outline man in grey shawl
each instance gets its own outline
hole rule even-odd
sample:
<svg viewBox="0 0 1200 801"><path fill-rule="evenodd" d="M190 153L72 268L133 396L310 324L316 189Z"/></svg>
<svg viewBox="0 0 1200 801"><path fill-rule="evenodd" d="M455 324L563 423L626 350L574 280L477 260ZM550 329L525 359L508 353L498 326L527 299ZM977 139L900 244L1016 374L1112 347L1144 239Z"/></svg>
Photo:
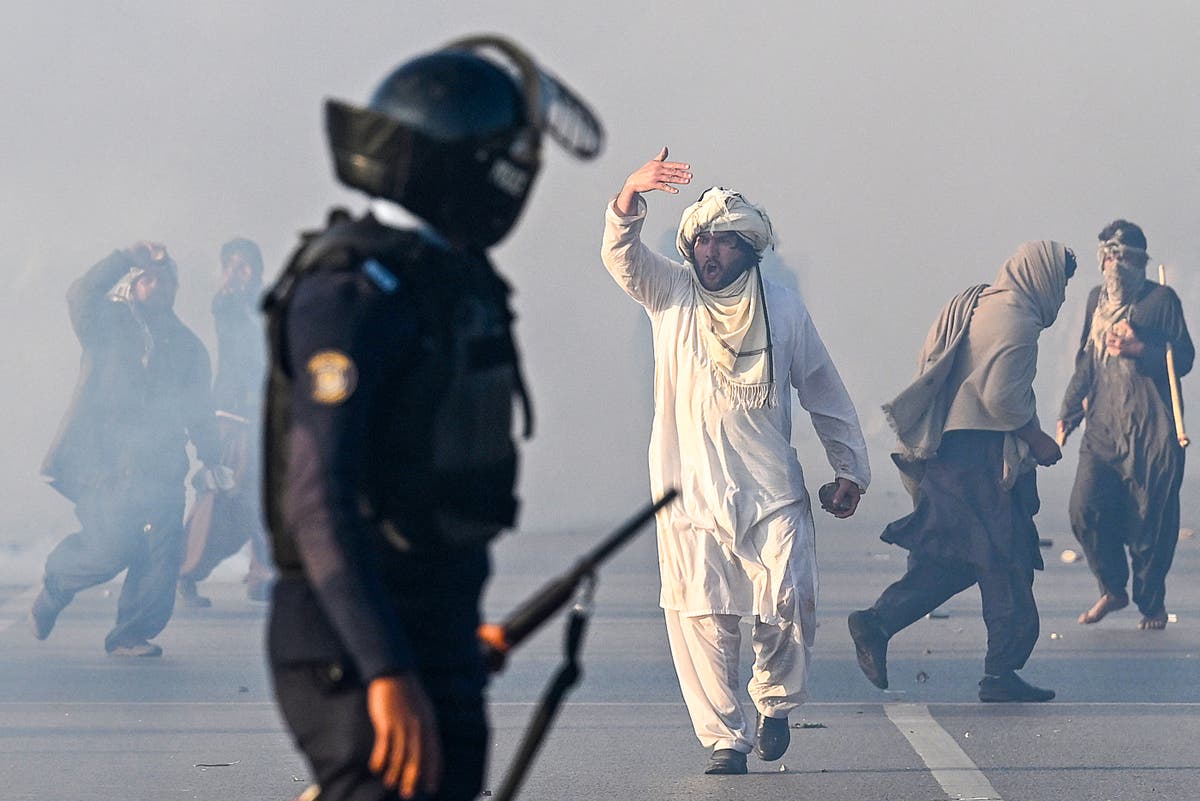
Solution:
<svg viewBox="0 0 1200 801"><path fill-rule="evenodd" d="M1165 579L1177 545L1180 517L1180 490L1184 469L1184 450L1176 435L1165 351L1170 345L1178 377L1189 373L1195 355L1178 296L1168 287L1146 279L1146 238L1139 226L1125 220L1116 220L1101 231L1098 258L1104 281L1090 292L1075 370L1063 400L1058 427L1060 443L1086 419L1069 511L1072 528L1099 583L1100 597L1078 620L1088 625L1129 604L1127 588L1132 568L1132 598L1142 615L1137 627L1144 630L1162 630L1167 624Z"/></svg>
<svg viewBox="0 0 1200 801"><path fill-rule="evenodd" d="M907 573L886 589L870 609L853 612L848 621L861 670L876 687L887 688L886 654L888 639L963 590L978 583L988 636L980 701L1048 701L1055 693L1032 686L1018 676L1038 638L1039 620L1032 590L1034 570L1043 568L1033 516L1039 510L1034 467L1054 465L1062 456L1057 443L1039 427L1032 383L1036 373L1038 334L1053 323L1065 298L1065 287L1076 266L1073 253L1055 241L1025 243L1004 264L993 284L973 286L950 301L932 327L919 358L917 378L883 409L899 440L894 459L914 500L914 512L886 527L881 539L909 550Z"/></svg>

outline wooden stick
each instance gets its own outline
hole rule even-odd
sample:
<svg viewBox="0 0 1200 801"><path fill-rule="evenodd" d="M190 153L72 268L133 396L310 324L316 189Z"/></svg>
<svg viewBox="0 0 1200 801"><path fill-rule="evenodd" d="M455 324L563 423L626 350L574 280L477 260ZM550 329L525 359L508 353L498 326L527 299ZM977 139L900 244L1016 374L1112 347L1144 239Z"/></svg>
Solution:
<svg viewBox="0 0 1200 801"><path fill-rule="evenodd" d="M1172 342L1166 341L1166 361L1170 386L1171 401L1177 439L1181 447L1185 448L1190 444L1190 440L1185 431L1182 404L1178 378L1173 356ZM1159 264L1159 280L1162 285L1166 285L1165 265Z"/></svg>

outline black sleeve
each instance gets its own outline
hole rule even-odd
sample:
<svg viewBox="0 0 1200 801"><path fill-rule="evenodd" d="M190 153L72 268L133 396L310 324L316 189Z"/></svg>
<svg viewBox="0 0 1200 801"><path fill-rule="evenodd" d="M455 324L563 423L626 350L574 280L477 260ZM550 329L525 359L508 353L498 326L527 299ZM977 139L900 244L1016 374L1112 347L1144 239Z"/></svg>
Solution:
<svg viewBox="0 0 1200 801"><path fill-rule="evenodd" d="M116 250L92 267L69 287L67 297L70 318L77 337L84 346L89 345L104 326L104 313L116 307L107 299L107 294L134 265L133 260L124 251Z"/></svg>
<svg viewBox="0 0 1200 801"><path fill-rule="evenodd" d="M1065 423L1068 430L1072 430L1079 425L1084 416L1083 404L1091 391L1093 380L1094 360L1091 349L1090 338L1092 319L1099 297L1099 287L1095 287L1089 294L1080 341L1075 357L1075 368L1064 395L1059 415L1059 419Z"/></svg>
<svg viewBox="0 0 1200 801"><path fill-rule="evenodd" d="M1165 327L1167 337L1172 346L1174 363L1178 379L1189 373L1193 365L1195 354L1195 349L1188 330L1179 298L1173 290L1168 290L1167 318Z"/></svg>
<svg viewBox="0 0 1200 801"><path fill-rule="evenodd" d="M1143 350L1138 359L1138 369L1143 374L1149 376L1159 383L1165 383L1167 379L1166 346L1171 345L1177 377L1181 378L1190 372L1194 359L1195 352L1185 321L1180 301L1174 290L1166 286L1155 291L1153 304L1149 304L1148 315L1133 322L1134 331L1143 343Z"/></svg>
<svg viewBox="0 0 1200 801"><path fill-rule="evenodd" d="M222 456L211 389L211 362L206 348L199 338L192 335L193 347L193 368L189 377L186 397L189 404L186 426L189 438L195 447L197 456L205 465L212 466L220 464Z"/></svg>
<svg viewBox="0 0 1200 801"><path fill-rule="evenodd" d="M287 317L287 355L293 370L290 425L285 442L287 469L282 501L283 525L293 533L306 576L323 609L365 681L414 668L414 658L405 632L393 612L376 557L379 534L364 513L360 497L368 464L368 445L376 434L371 421L390 400L379 391L404 350L399 328L374 293L364 290L352 272L318 273L301 281Z"/></svg>

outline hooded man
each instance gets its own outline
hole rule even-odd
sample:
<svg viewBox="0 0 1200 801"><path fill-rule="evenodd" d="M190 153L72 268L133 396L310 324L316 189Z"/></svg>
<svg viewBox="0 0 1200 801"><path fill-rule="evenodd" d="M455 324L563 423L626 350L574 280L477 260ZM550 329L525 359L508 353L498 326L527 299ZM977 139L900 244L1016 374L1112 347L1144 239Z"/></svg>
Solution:
<svg viewBox="0 0 1200 801"><path fill-rule="evenodd" d="M623 290L644 307L652 323L655 357L655 413L649 453L652 494L679 486L681 501L659 512L657 523L662 605L675 666L697 738L714 752L705 773L742 774L751 749L766 761L781 758L789 743L788 716L807 696L807 672L815 631L816 577L814 524L803 472L791 443L790 386L808 412L834 471L837 489L826 510L842 519L853 514L870 478L865 442L853 404L800 296L764 279L758 266L762 253L776 241L767 213L735 192L714 186L684 212L677 237L683 265L651 251L639 238L647 207L641 193L656 190L678 193L674 185L691 183L690 166L666 160L667 148L629 177L607 211L602 255L605 266ZM741 619L751 619L755 661L748 691L759 714L754 731L743 715L737 690Z"/></svg>
<svg viewBox="0 0 1200 801"><path fill-rule="evenodd" d="M266 363L266 351L262 323L256 305L262 290L263 262L259 246L249 239L235 238L225 243L220 250L221 282L212 304L217 341L217 369L212 386L224 462L234 470L234 488L225 491L200 491L186 521L187 543L178 585L179 601L187 607L211 607L211 600L197 592L197 583L207 578L215 567L250 542L251 561L245 580L249 599L266 602L274 576L262 517L260 499L262 397Z"/></svg>
<svg viewBox="0 0 1200 801"><path fill-rule="evenodd" d="M116 625L106 637L105 649L112 656L156 657L163 649L148 640L163 630L173 611L176 581L182 556L182 526L189 459L185 448L190 438L204 467L195 477L198 485L229 487L232 473L221 462L210 390L211 366L203 343L175 316L173 305L178 285L177 267L161 244L144 242L112 253L72 284L67 295L71 322L83 350L75 397L41 469L55 488L74 503L82 529L62 540L46 559L44 585L30 612L36 638L48 638L60 612L79 591L106 582L127 568L118 606Z"/></svg>
<svg viewBox="0 0 1200 801"><path fill-rule="evenodd" d="M1086 419L1069 513L1074 533L1099 584L1100 599L1079 617L1080 624L1091 624L1128 605L1131 596L1127 590L1132 566L1132 597L1142 615L1137 627L1144 630L1162 630L1167 624L1165 579L1178 541L1184 450L1176 434L1165 350L1171 347L1178 378L1189 373L1195 356L1179 298L1171 288L1146 280L1147 242L1140 226L1118 219L1100 231L1098 259L1104 282L1090 292L1075 370L1063 399L1058 429L1060 443Z"/></svg>
<svg viewBox="0 0 1200 801"><path fill-rule="evenodd" d="M1028 684L1016 674L1029 657L1039 634L1039 620L1032 589L1034 570L1043 568L1033 517L1039 508L1034 467L1058 462L1062 454L1054 439L1040 429L1032 383L1036 373L1038 337L1056 318L1075 267L1074 253L1057 242L1042 241L1024 244L1005 262L993 284L973 286L955 297L941 311L918 358L918 373L912 384L883 409L899 440L894 460L914 501L914 512L886 527L881 539L909 550L906 575L888 587L870 609L852 612L848 622L861 670L876 687L887 688L886 651L889 638L972 585L979 584L988 636L980 701L1049 701L1055 693Z"/></svg>

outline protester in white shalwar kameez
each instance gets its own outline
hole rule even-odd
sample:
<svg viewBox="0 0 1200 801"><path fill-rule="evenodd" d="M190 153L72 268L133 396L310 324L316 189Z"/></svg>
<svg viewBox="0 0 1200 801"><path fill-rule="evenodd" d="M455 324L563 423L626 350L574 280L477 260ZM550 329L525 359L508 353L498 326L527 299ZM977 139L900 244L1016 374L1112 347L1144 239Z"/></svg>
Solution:
<svg viewBox="0 0 1200 801"><path fill-rule="evenodd" d="M660 512L657 521L661 594L675 666L698 739L716 753L737 752L742 769L709 772L744 772L744 755L755 747L755 734L744 719L738 697L739 620L752 617L755 660L749 692L761 718L776 722L776 747L764 749L759 724L759 757L778 758L787 744L786 717L806 697L807 670L814 636L817 583L814 524L803 471L790 441L792 422L787 387L794 389L826 451L838 481L835 515L848 518L870 479L865 443L855 409L800 296L761 277L757 262L774 233L764 212L729 190L711 189L684 214L679 236L682 264L651 251L639 239L646 208L640 192L690 180L686 165L665 161L665 152L634 174L608 209L602 255L605 266L620 286L644 307L652 323L655 363L655 412L649 454L652 494L676 485L681 500ZM696 237L734 230L753 247L750 267L726 287L710 292L692 261Z"/></svg>

